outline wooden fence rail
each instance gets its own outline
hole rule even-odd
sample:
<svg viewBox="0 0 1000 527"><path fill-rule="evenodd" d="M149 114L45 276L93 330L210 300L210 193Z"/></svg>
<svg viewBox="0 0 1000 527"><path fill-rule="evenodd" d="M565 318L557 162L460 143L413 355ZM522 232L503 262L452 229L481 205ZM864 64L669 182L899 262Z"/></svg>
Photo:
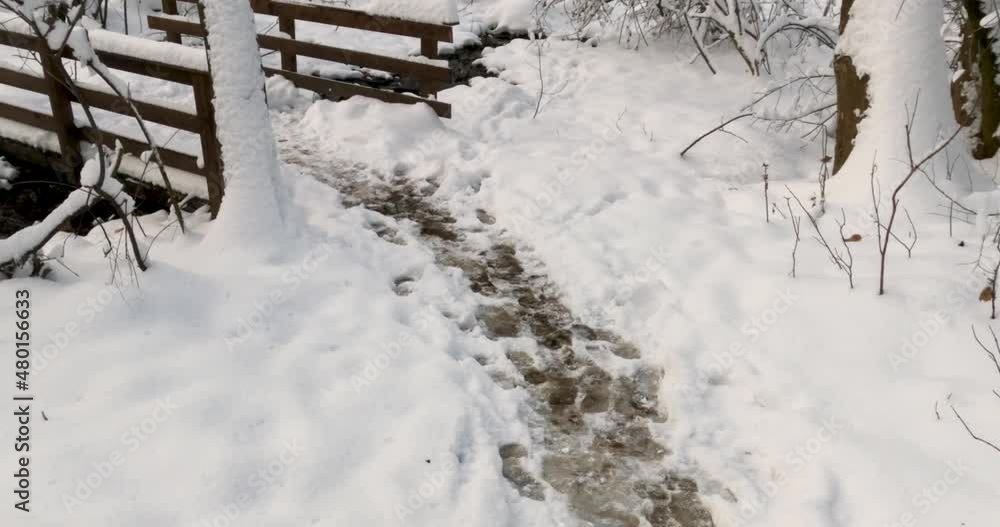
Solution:
<svg viewBox="0 0 1000 527"><path fill-rule="evenodd" d="M384 71L418 83L420 95L433 96L444 85L451 81L451 73L448 67L425 62L410 60L296 40L296 21L303 21L421 39L421 54L430 59L438 59L438 42L453 43L452 27L442 24L433 24L370 14L360 11L330 6L300 3L284 0L249 0L256 13L277 17L279 34L258 34L258 44L263 49L278 51L281 57L281 68L264 68L267 75L281 75L300 88L315 91L326 97L338 99L361 95L393 103L426 103L439 115L446 118L451 116L451 105L426 97L409 95L348 82L327 79L301 74L298 69L298 56L306 57ZM179 43L182 35L205 37L205 31L201 24L179 16L178 0L163 0L163 15L149 15L148 22L150 29L164 31L169 42Z"/></svg>
<svg viewBox="0 0 1000 527"><path fill-rule="evenodd" d="M76 122L71 104L79 103L120 115L133 116L130 101L145 121L199 135L203 155L199 157L165 148L159 148L161 158L168 167L199 175L206 179L209 201L213 216L217 214L224 194L224 181L220 147L216 138L212 85L207 69L200 69L124 55L95 48L96 54L106 66L112 69L186 85L192 87L195 104L192 112L149 100L126 101L101 86L75 83L72 92L68 87L69 80L59 78L59 70L50 62L58 59L52 57L45 41L35 36L0 28L0 44L37 53L42 63L42 72L37 74L29 70L12 68L0 65L0 84L49 96L51 114L44 113L0 102L0 117L55 133L59 140L60 155L71 178L82 165L80 143L84 141L114 148L119 142L127 153L141 159L151 148L146 142ZM76 60L68 49L62 59ZM136 38L119 36L124 39Z"/></svg>

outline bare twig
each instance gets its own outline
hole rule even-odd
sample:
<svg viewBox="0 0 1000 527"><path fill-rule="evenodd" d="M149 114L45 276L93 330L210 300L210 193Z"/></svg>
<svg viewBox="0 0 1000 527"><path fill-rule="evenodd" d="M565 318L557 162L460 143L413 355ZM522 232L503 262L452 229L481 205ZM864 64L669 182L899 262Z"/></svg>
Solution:
<svg viewBox="0 0 1000 527"><path fill-rule="evenodd" d="M845 275L848 279L850 288L854 289L853 274L853 256L847 244L855 242L860 240L860 236L854 235L847 237L844 232L846 221L838 221L841 239L847 250L846 256L837 249L833 248L826 239L815 219L794 192L790 188L786 186L787 190L808 219L815 232L813 239L819 244L826 249L828 256L832 263L838 267ZM842 211L842 216L846 216L843 210Z"/></svg>
<svg viewBox="0 0 1000 527"><path fill-rule="evenodd" d="M543 97L545 94L545 86L542 62L542 45L540 40L536 40L537 56L538 65L539 89L535 110L532 119L535 119L538 115L540 111Z"/></svg>
<svg viewBox="0 0 1000 527"><path fill-rule="evenodd" d="M770 223L770 206L768 194L769 188L769 175L768 170L769 166L767 163L763 163L763 170L764 196L765 214L766 223Z"/></svg>
<svg viewBox="0 0 1000 527"><path fill-rule="evenodd" d="M795 241L791 253L792 265L790 276L795 279L797 272L797 251L801 238L801 216L796 216L793 212L790 202L791 198L786 197L786 207L788 211L795 237Z"/></svg>
<svg viewBox="0 0 1000 527"><path fill-rule="evenodd" d="M946 139L934 147L919 160L914 157L912 142L912 133L916 110L916 103L913 110L909 113L908 121L905 126L907 151L909 163L909 170L905 177L898 183L891 194L890 203L891 208L888 221L884 226L886 234L883 238L881 234L882 224L878 214L878 205L881 197L876 195L873 182L872 192L875 205L876 218L879 228L880 275L879 284L879 295L885 295L886 266L889 242L893 234L893 228L900 206L900 194L903 189L922 168L926 164L946 148L959 134L964 129L960 126ZM872 181L875 177L873 168Z"/></svg>
<svg viewBox="0 0 1000 527"><path fill-rule="evenodd" d="M991 448L1000 454L1000 447L993 443L975 434L965 420L954 406L950 406L953 412L970 436L975 440Z"/></svg>
<svg viewBox="0 0 1000 527"><path fill-rule="evenodd" d="M696 139L689 145L685 149L681 151L680 156L684 157L688 151L704 139L716 132L724 129L724 127L740 119L751 117L755 114L752 113L744 113L728 120L716 127L703 134Z"/></svg>
<svg viewBox="0 0 1000 527"><path fill-rule="evenodd" d="M991 349L985 345L978 335L974 326L973 325L972 330L975 340L993 364L999 376L1000 374L1000 340L992 327L989 327L994 344L993 349Z"/></svg>

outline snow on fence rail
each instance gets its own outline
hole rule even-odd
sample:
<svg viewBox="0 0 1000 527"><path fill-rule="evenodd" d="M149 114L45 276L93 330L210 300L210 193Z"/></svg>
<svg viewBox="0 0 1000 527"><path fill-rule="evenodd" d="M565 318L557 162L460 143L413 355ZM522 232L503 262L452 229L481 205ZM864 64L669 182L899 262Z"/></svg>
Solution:
<svg viewBox="0 0 1000 527"><path fill-rule="evenodd" d="M316 23L416 38L421 40L421 54L428 59L438 59L438 42L453 43L453 34L451 26L371 14L361 11L324 5L306 4L282 0L249 0L256 13L277 17L280 35L258 34L258 43L261 48L281 52L281 68L264 67L265 74L283 76L297 86L333 99L342 99L357 95L369 97L392 103L427 103L440 117L451 118L451 106L428 97L436 95L440 87L451 81L451 70L446 66L397 58L302 41L295 39L297 21ZM313 58L384 71L417 81L422 96L414 96L352 83L327 79L298 73L297 56ZM168 42L181 43L181 35L205 37L203 25L178 15L178 0L162 0L163 15L149 15L148 20L149 28L165 32Z"/></svg>
<svg viewBox="0 0 1000 527"><path fill-rule="evenodd" d="M206 180L208 197L213 214L217 213L224 193L224 183L220 148L216 138L212 88L212 84L203 52L172 44L159 43L100 30L92 30L89 35L96 54L108 68L189 86L193 89L195 104L194 112L149 100L132 100L143 120L200 135L202 156L198 157L164 148L159 149L165 166L202 177ZM45 67L45 61L54 60L45 41L12 24L5 24L0 30L0 44L36 53L43 63L42 73L38 74L26 68L15 69L0 64L0 84L49 96L50 114L0 102L0 118L57 134L63 173L72 177L82 164L81 142L100 143L112 148L120 141L126 152L139 161L150 148L149 144L102 128L98 130L76 122L71 104L81 102L95 108L126 116L133 116L128 102L101 87L76 84L81 101L67 88L67 81L56 77L56 68ZM139 162L122 164L141 167L129 175L142 179L146 164ZM63 54L63 59L77 60L68 48Z"/></svg>

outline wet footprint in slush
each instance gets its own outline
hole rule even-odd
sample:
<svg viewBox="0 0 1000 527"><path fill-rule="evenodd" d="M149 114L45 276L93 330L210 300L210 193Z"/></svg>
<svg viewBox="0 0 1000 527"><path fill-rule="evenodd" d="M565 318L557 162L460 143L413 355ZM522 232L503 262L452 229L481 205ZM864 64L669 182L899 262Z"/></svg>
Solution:
<svg viewBox="0 0 1000 527"><path fill-rule="evenodd" d="M545 498L543 485L529 472L523 467L522 460L528 457L528 449L519 443L510 443L500 446L499 451L502 462L502 474L515 488L522 497L543 502Z"/></svg>
<svg viewBox="0 0 1000 527"><path fill-rule="evenodd" d="M401 237L396 229L390 226L376 218L367 218L366 227L373 232L380 238L391 243L398 245L407 245L406 240Z"/></svg>
<svg viewBox="0 0 1000 527"><path fill-rule="evenodd" d="M486 225L495 225L496 221L495 217L490 214L490 213L483 209L477 209L476 212L477 219L482 223Z"/></svg>
<svg viewBox="0 0 1000 527"><path fill-rule="evenodd" d="M477 309L476 317L485 334L489 339L494 340L505 338L515 338L521 334L520 321L514 309L509 306L500 305L488 306L484 305Z"/></svg>
<svg viewBox="0 0 1000 527"><path fill-rule="evenodd" d="M411 294L415 288L416 280L414 277L404 275L394 279L393 290L398 296L407 296Z"/></svg>

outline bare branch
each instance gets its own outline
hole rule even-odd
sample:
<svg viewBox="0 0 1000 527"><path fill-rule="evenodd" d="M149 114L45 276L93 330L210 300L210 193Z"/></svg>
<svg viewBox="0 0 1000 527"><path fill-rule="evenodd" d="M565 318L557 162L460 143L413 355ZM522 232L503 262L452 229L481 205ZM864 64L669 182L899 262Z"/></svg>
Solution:
<svg viewBox="0 0 1000 527"><path fill-rule="evenodd" d="M716 132L720 131L726 126L740 119L751 117L755 114L752 113L744 113L728 120L716 127L703 134L696 139L689 145L685 149L681 151L680 156L684 157L687 152L704 139Z"/></svg>

